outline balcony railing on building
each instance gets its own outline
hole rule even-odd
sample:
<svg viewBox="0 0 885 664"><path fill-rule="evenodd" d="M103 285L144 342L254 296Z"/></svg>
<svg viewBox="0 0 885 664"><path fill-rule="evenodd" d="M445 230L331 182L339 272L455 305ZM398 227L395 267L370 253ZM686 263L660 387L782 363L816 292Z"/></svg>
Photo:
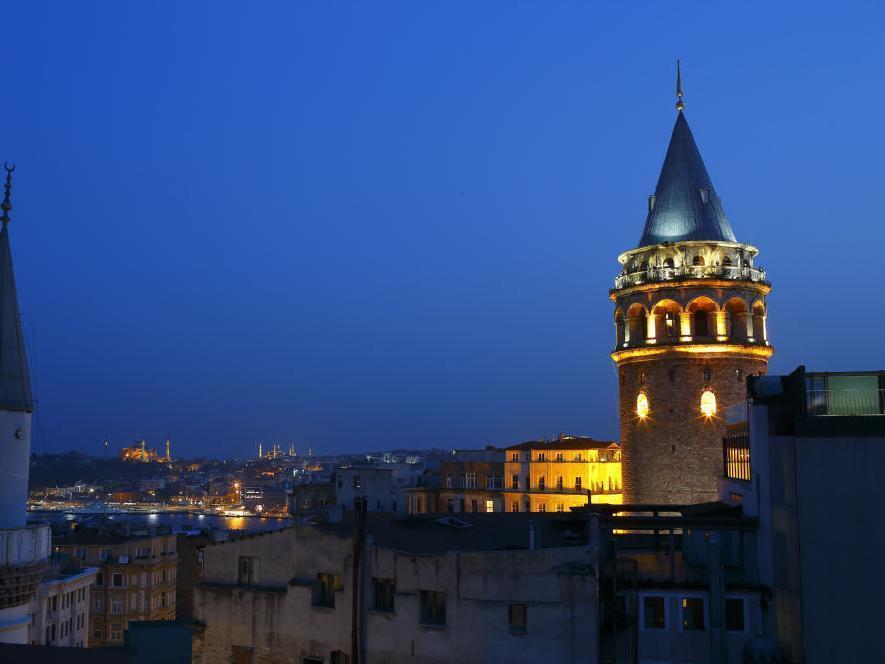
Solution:
<svg viewBox="0 0 885 664"><path fill-rule="evenodd" d="M703 279L708 278L760 282L767 283L765 269L745 266L740 267L716 265L712 266L649 267L648 269L629 273L623 273L615 278L615 289L618 290L639 284L694 279Z"/></svg>
<svg viewBox="0 0 885 664"><path fill-rule="evenodd" d="M807 389L807 404L808 414L814 416L866 416L885 415L885 389L868 388L870 389Z"/></svg>

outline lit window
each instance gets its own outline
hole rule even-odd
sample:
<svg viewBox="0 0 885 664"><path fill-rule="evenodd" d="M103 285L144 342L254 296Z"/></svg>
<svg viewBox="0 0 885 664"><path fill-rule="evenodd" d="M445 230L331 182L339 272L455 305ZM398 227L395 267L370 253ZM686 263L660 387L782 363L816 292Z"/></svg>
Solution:
<svg viewBox="0 0 885 664"><path fill-rule="evenodd" d="M490 499L485 501L485 511L488 513L494 512L494 504L493 500Z"/></svg>
<svg viewBox="0 0 885 664"><path fill-rule="evenodd" d="M708 390L703 392L701 399L700 409L703 415L709 418L713 417L716 413L716 400L715 395L710 391Z"/></svg>
<svg viewBox="0 0 885 664"><path fill-rule="evenodd" d="M648 398L646 394L641 392L637 397L636 406L636 410L637 416L642 419L648 416L649 410L649 403Z"/></svg>

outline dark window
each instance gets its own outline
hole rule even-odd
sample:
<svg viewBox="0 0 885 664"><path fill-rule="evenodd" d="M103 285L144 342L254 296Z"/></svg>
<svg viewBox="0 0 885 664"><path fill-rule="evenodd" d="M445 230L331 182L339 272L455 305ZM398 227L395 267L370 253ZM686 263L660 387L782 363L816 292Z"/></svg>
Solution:
<svg viewBox="0 0 885 664"><path fill-rule="evenodd" d="M247 556L238 556L238 584L245 585L254 585L258 584L258 558Z"/></svg>
<svg viewBox="0 0 885 664"><path fill-rule="evenodd" d="M723 258L722 263L723 266L730 267L732 264L731 258L727 256Z"/></svg>
<svg viewBox="0 0 885 664"><path fill-rule="evenodd" d="M519 478L518 474L514 474L513 476L512 474L511 488L516 489L520 488L519 487Z"/></svg>
<svg viewBox="0 0 885 664"><path fill-rule="evenodd" d="M335 607L335 593L340 587L340 575L326 574L322 573L317 575L317 584L315 588L314 606L333 608Z"/></svg>
<svg viewBox="0 0 885 664"><path fill-rule="evenodd" d="M511 634L525 634L527 631L527 604L509 604L509 629Z"/></svg>
<svg viewBox="0 0 885 664"><path fill-rule="evenodd" d="M696 598L686 597L681 600L682 610L682 622L683 630L688 631L705 631L705 612L704 605L705 603L703 598Z"/></svg>
<svg viewBox="0 0 885 664"><path fill-rule="evenodd" d="M563 479L560 475L557 480L556 487L559 491L563 489Z"/></svg>
<svg viewBox="0 0 885 664"><path fill-rule="evenodd" d="M454 512L454 498L448 498L447 501L447 512Z"/></svg>
<svg viewBox="0 0 885 664"><path fill-rule="evenodd" d="M479 511L478 506L478 500L476 499L471 499L471 512L475 513Z"/></svg>
<svg viewBox="0 0 885 664"><path fill-rule="evenodd" d="M700 337L705 337L709 336L708 315L706 311L698 311L694 313L695 332L695 336Z"/></svg>
<svg viewBox="0 0 885 664"><path fill-rule="evenodd" d="M230 660L232 664L252 664L254 660L254 648L247 646L231 645L231 658Z"/></svg>
<svg viewBox="0 0 885 664"><path fill-rule="evenodd" d="M665 610L665 598L657 596L647 596L643 598L643 627L646 629L666 629Z"/></svg>
<svg viewBox="0 0 885 664"><path fill-rule="evenodd" d="M668 378L670 382L675 382L675 376L676 374L675 369L669 369L668 372Z"/></svg>
<svg viewBox="0 0 885 664"><path fill-rule="evenodd" d="M575 480L575 489L580 490L582 487L582 479L579 475Z"/></svg>
<svg viewBox="0 0 885 664"><path fill-rule="evenodd" d="M123 587L123 573L114 573L112 576L112 583L113 587Z"/></svg>
<svg viewBox="0 0 885 664"><path fill-rule="evenodd" d="M708 382L711 378L711 373L709 369L707 368L708 369L704 369L704 380Z"/></svg>
<svg viewBox="0 0 885 664"><path fill-rule="evenodd" d="M544 476L540 476L538 482L538 487L541 491L545 489L545 478Z"/></svg>
<svg viewBox="0 0 885 664"><path fill-rule="evenodd" d="M705 262L703 257L699 255L695 255L693 259L693 266L704 266Z"/></svg>
<svg viewBox="0 0 885 664"><path fill-rule="evenodd" d="M374 602L373 609L377 611L390 612L394 612L394 600L396 584L395 579L373 578L374 592Z"/></svg>
<svg viewBox="0 0 885 664"><path fill-rule="evenodd" d="M745 600L740 598L725 598L725 625L727 631L744 632L746 628L745 623L745 614L744 610L745 604Z"/></svg>
<svg viewBox="0 0 885 664"><path fill-rule="evenodd" d="M675 264L673 258L666 258L663 262L664 267L670 268L674 268Z"/></svg>
<svg viewBox="0 0 885 664"><path fill-rule="evenodd" d="M446 604L444 592L421 590L419 594L420 598L420 623L426 625L442 627L446 625Z"/></svg>

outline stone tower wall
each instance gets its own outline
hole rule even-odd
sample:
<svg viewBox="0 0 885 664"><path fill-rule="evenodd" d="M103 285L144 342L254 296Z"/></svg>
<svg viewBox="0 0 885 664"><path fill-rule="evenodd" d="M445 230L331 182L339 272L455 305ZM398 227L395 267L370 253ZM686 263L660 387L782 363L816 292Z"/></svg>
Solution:
<svg viewBox="0 0 885 664"><path fill-rule="evenodd" d="M649 359L624 360L619 365L620 430L622 449L624 503L690 504L718 500L717 480L723 471L722 440L725 430L725 413L728 407L746 399L746 376L767 372L767 361L758 357L720 354L678 356L672 352ZM708 419L700 411L701 394L708 389L715 394L717 402L716 416ZM650 413L643 421L636 415L636 398L643 391L649 400ZM709 380L705 380L705 370L709 370Z"/></svg>

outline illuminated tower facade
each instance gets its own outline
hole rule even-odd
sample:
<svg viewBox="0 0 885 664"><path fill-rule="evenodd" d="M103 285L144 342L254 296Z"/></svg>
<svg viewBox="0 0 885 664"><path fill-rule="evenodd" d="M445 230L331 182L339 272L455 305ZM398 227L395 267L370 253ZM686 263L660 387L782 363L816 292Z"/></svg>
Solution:
<svg viewBox="0 0 885 664"><path fill-rule="evenodd" d="M26 517L30 452L31 421L34 404L31 389L27 359L20 319L9 238L11 174L15 167L7 166L5 196L0 206L2 210L0 236L0 447L3 456L0 465L0 643L28 643L29 606L42 577L50 551L51 535L49 525L28 523Z"/></svg>
<svg viewBox="0 0 885 664"><path fill-rule="evenodd" d="M611 355L618 367L624 503L681 504L718 500L717 482L722 473L722 438L725 432L725 409L746 399L746 376L765 373L772 351L766 329L766 297L771 289L764 271L755 262L758 251L754 246L737 241L704 164L683 111L681 76L677 76L677 117L655 192L649 199L645 227L638 246L618 256L622 269L610 294L615 306L616 347Z"/></svg>

